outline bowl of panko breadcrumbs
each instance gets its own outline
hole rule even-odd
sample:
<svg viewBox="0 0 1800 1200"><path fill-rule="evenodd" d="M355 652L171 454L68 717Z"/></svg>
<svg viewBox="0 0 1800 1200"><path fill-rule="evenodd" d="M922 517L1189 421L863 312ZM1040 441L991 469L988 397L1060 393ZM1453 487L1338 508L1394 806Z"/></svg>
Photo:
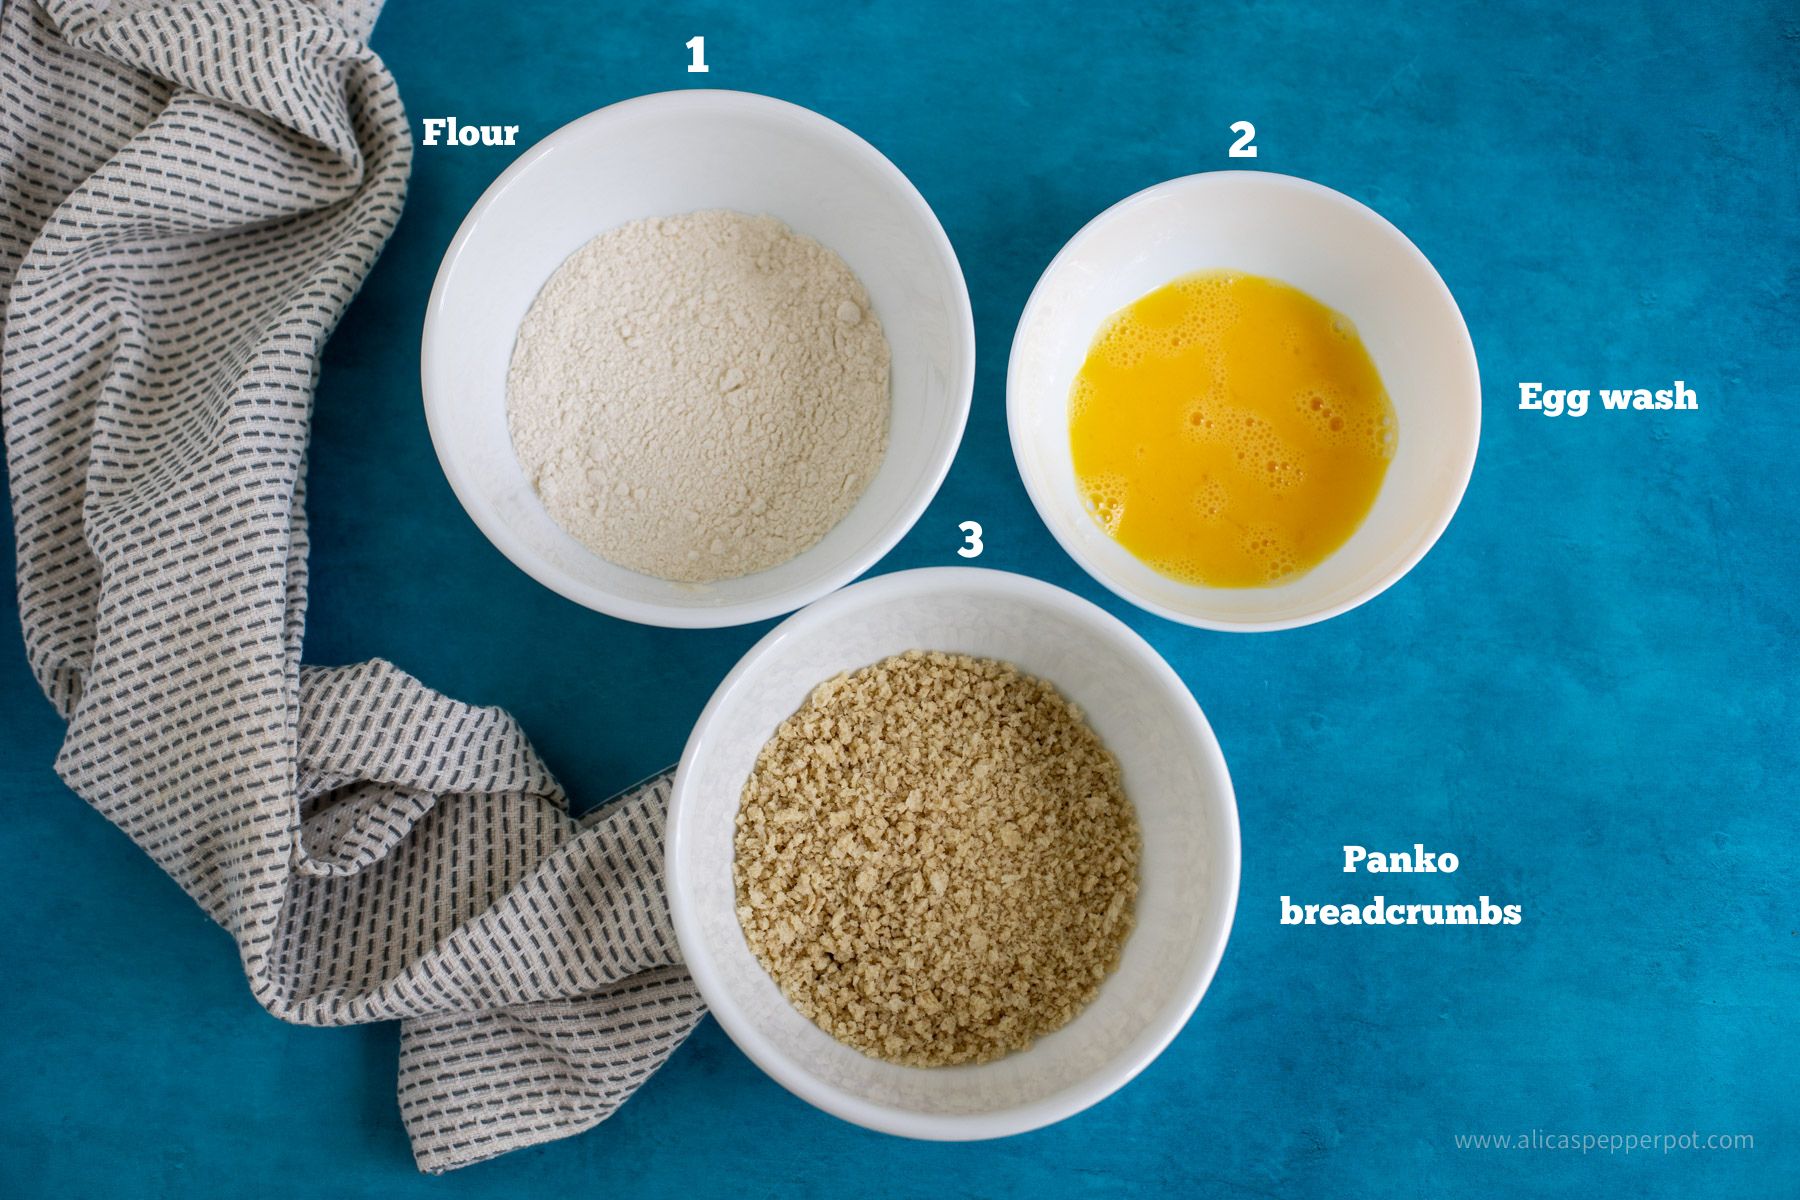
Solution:
<svg viewBox="0 0 1800 1200"><path fill-rule="evenodd" d="M788 1090L842 1119L901 1136L947 1140L1005 1136L1050 1124L1104 1099L1147 1065L1185 1025L1213 976L1229 934L1238 890L1239 837L1232 785L1218 744L1188 688L1145 641L1103 610L1052 585L999 571L949 568L898 572L855 584L802 609L754 646L716 691L690 737L673 786L667 841L667 877L673 922L686 962L718 1022L747 1055Z"/></svg>

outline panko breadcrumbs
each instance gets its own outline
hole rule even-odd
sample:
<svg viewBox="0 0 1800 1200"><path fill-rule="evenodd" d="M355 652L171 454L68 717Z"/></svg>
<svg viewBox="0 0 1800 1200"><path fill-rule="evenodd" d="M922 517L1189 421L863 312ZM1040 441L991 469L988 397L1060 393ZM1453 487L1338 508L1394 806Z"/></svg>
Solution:
<svg viewBox="0 0 1800 1200"><path fill-rule="evenodd" d="M795 1007L833 1037L870 1056L917 1067L987 1061L1020 1049L1073 1019L1116 966L1133 920L1141 848L1135 814L1122 789L1118 764L1077 711L1053 686L996 660L913 650L822 683L762 749L742 795L735 836L736 910L750 947Z"/></svg>

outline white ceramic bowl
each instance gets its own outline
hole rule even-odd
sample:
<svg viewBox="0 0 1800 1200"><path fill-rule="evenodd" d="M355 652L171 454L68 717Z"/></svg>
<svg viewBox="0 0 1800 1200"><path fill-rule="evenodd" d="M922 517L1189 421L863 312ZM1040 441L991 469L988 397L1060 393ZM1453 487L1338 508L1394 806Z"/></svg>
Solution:
<svg viewBox="0 0 1800 1200"><path fill-rule="evenodd" d="M1273 630L1309 624L1352 609L1392 585L1421 559L1448 525L1469 480L1479 440L1481 388L1472 343L1454 299L1428 260L1397 228L1359 202L1313 182L1272 173L1231 171L1196 175L1165 182L1125 199L1090 221L1052 260L1024 309L1014 340L1007 380L1008 421L1015 458L1034 505L1063 548L1097 581L1147 611L1188 624L1223 630ZM1077 492L1067 429L1070 387L1100 326L1111 313L1178 276L1206 269L1229 269L1272 277L1298 287L1352 320L1388 388L1398 423L1397 449L1371 513L1346 544L1308 573L1273 587L1229 589L1186 585L1152 570L1105 534L1087 512Z"/></svg>
<svg viewBox="0 0 1800 1200"><path fill-rule="evenodd" d="M961 438L973 384L974 336L966 285L953 249L928 205L898 169L868 143L822 115L772 98L737 92L698 90L656 94L611 105L560 128L521 156L488 188L461 225L443 260L429 302L422 343L422 385L429 428L440 462L458 498L483 533L512 561L545 585L590 608L641 623L683 627L738 625L792 610L850 581L876 562L916 521L941 483ZM892 349L890 438L884 464L851 512L819 543L787 563L753 575L708 585L678 584L643 575L603 560L561 529L544 509L516 460L506 422L506 376L518 326L543 284L567 256L598 234L631 220L715 208L772 215L837 252L864 282Z"/></svg>
<svg viewBox="0 0 1800 1200"><path fill-rule="evenodd" d="M1010 1135L1060 1120L1106 1097L1148 1064L1178 1032L1204 993L1225 948L1238 892L1239 843L1236 807L1224 759L1202 712L1178 676L1136 633L1096 606L1047 583L998 571L938 567L878 576L825 598L783 622L747 653L711 698L686 746L673 787L667 838L667 878L674 925L687 964L717 1020L739 1047L781 1085L827 1112L874 1129L919 1138L958 1140ZM833 1040L792 1008L753 956L735 916L732 872L734 828L741 792L760 749L818 682L914 647L1004 659L1055 684L1080 708L1122 765L1124 784L1141 822L1143 853L1137 919L1117 971L1075 1021L1017 1054L987 1064L934 1068L903 1067L871 1059Z"/></svg>

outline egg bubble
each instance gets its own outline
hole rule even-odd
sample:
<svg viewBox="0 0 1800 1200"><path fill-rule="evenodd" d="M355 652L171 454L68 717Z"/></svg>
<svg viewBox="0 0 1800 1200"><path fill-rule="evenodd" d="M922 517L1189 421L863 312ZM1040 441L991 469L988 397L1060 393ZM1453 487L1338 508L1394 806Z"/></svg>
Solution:
<svg viewBox="0 0 1800 1200"><path fill-rule="evenodd" d="M1227 291L1240 278L1232 272L1219 271L1193 273L1182 277L1175 282L1174 287L1180 293L1191 298L1217 298Z"/></svg>
<svg viewBox="0 0 1800 1200"><path fill-rule="evenodd" d="M1376 424L1374 435L1377 450L1383 458L1391 459L1397 449L1398 439L1397 423L1391 412L1383 414Z"/></svg>
<svg viewBox="0 0 1800 1200"><path fill-rule="evenodd" d="M1153 569L1180 582L1201 586L1208 586L1212 582L1207 578L1204 568L1195 560L1186 556L1160 556L1146 561Z"/></svg>
<svg viewBox="0 0 1800 1200"><path fill-rule="evenodd" d="M1202 480L1193 493L1192 502L1202 521L1212 525L1224 521L1229 502L1229 493L1222 481L1208 475Z"/></svg>
<svg viewBox="0 0 1800 1200"><path fill-rule="evenodd" d="M1071 422L1077 421L1085 416L1094 398L1094 386L1092 380L1085 373L1078 373L1071 387L1069 412Z"/></svg>
<svg viewBox="0 0 1800 1200"><path fill-rule="evenodd" d="M1234 460L1240 464L1247 477L1279 492L1297 485L1302 479L1297 463L1300 456L1266 419L1240 409L1227 409L1219 422L1223 441L1232 451Z"/></svg>
<svg viewBox="0 0 1800 1200"><path fill-rule="evenodd" d="M1117 369L1126 370L1136 367L1143 359L1147 339L1145 330L1134 321L1126 317L1116 322L1103 333L1097 343L1095 350L1103 362Z"/></svg>
<svg viewBox="0 0 1800 1200"><path fill-rule="evenodd" d="M1111 473L1102 473L1080 479L1084 505L1095 520L1110 535L1116 533L1125 513L1128 488L1125 478Z"/></svg>
<svg viewBox="0 0 1800 1200"><path fill-rule="evenodd" d="M1298 553L1277 528L1265 523L1258 523L1245 528L1241 543L1242 550L1257 566L1265 581L1271 583L1297 570Z"/></svg>
<svg viewBox="0 0 1800 1200"><path fill-rule="evenodd" d="M1303 470L1289 458L1271 458L1265 464L1266 482L1271 491L1278 493L1289 491L1304 481L1305 475Z"/></svg>
<svg viewBox="0 0 1800 1200"><path fill-rule="evenodd" d="M1238 277L1219 273L1202 273L1182 278L1173 285L1176 291L1188 303L1181 324L1188 329L1188 341L1203 340L1227 327L1238 315L1239 303L1229 292Z"/></svg>
<svg viewBox="0 0 1800 1200"><path fill-rule="evenodd" d="M1179 425L1180 432L1186 437L1201 444L1216 444L1224 438L1223 421L1218 406L1210 396L1204 395L1194 399L1185 409Z"/></svg>

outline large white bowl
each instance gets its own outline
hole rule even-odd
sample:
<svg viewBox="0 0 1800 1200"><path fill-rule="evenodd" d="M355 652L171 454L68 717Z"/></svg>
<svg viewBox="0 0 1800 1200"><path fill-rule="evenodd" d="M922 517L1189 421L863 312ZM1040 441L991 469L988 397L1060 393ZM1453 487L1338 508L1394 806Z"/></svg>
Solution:
<svg viewBox="0 0 1800 1200"><path fill-rule="evenodd" d="M938 567L890 574L855 584L790 617L751 649L715 692L686 746L673 787L667 838L667 881L675 929L689 969L722 1027L743 1051L779 1083L827 1112L874 1129L919 1138L958 1140L1010 1135L1060 1120L1106 1097L1148 1064L1182 1028L1213 976L1231 927L1239 883L1238 815L1225 762L1207 721L1180 678L1139 636L1100 608L1050 584L998 571ZM1080 708L1122 765L1124 786L1140 817L1143 853L1136 923L1116 972L1076 1020L1020 1053L981 1065L916 1069L877 1061L835 1041L792 1008L749 950L734 912L734 824L744 785L762 746L819 682L915 647L1004 659L1053 683Z"/></svg>
<svg viewBox="0 0 1800 1200"><path fill-rule="evenodd" d="M1055 257L1024 308L1014 340L1007 380L1008 421L1015 458L1034 505L1063 548L1098 581L1148 611L1185 623L1222 630L1268 630L1295 627L1337 615L1378 595L1416 565L1446 528L1468 483L1479 440L1481 390L1474 350L1456 302L1428 260L1401 232L1367 206L1317 183L1273 173L1227 171L1178 178L1135 194L1094 217ZM1068 410L1071 385L1102 323L1115 311L1178 276L1212 268L1270 276L1300 288L1352 320L1386 385L1397 415L1398 447L1367 519L1344 545L1310 572L1275 587L1211 588L1185 584L1154 571L1104 533L1085 509L1077 492L1069 440Z"/></svg>
<svg viewBox="0 0 1800 1200"><path fill-rule="evenodd" d="M825 117L779 100L747 93L695 90L650 95L609 106L562 127L525 153L490 186L463 221L443 260L429 302L422 343L422 387L431 437L451 486L478 527L514 563L560 594L596 610L647 624L696 628L746 623L792 610L844 584L874 564L917 521L949 467L964 429L973 382L975 338L965 282L953 249L928 205L898 169L868 143ZM605 561L565 532L549 517L516 460L506 421L506 379L517 328L543 284L567 256L598 234L631 220L717 208L772 215L837 252L864 282L892 349L892 408L887 458L856 506L822 541L783 565L709 586L666 582Z"/></svg>

